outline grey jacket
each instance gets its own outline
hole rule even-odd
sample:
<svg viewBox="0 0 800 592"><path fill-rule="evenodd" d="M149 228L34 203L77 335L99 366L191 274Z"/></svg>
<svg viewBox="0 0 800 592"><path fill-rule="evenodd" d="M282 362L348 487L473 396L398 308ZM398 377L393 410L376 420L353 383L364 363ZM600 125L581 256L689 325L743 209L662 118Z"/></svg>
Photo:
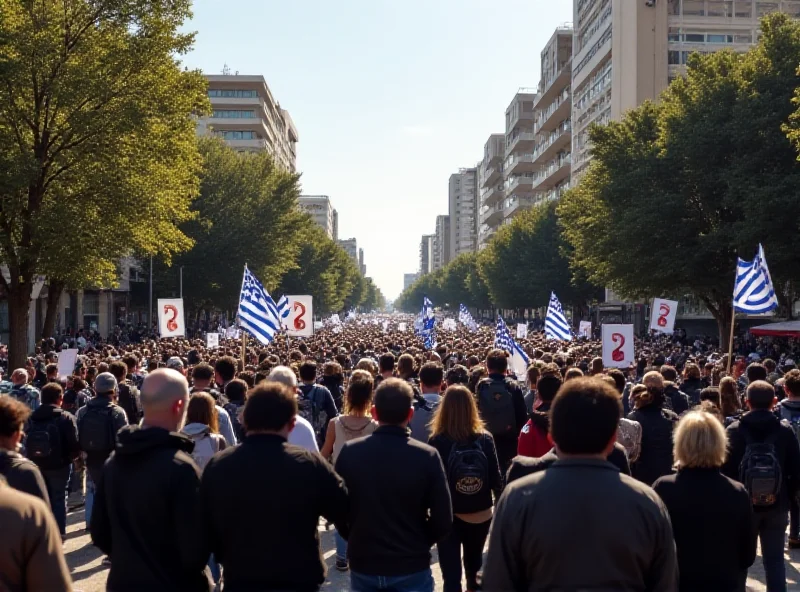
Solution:
<svg viewBox="0 0 800 592"><path fill-rule="evenodd" d="M610 462L597 460L559 460L546 470L521 478L507 487L496 508L491 531L487 558L484 565L483 588L494 592L562 590L589 590L596 592L648 591L653 592L674 592L678 585L677 559L671 524L666 506L651 488L619 472Z"/></svg>

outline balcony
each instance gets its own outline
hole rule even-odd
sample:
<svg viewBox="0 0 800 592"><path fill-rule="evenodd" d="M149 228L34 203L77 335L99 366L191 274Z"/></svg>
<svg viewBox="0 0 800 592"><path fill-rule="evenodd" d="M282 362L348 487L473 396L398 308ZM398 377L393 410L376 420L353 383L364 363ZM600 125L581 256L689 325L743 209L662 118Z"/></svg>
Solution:
<svg viewBox="0 0 800 592"><path fill-rule="evenodd" d="M505 169L508 174L521 174L535 171L534 159L532 154L516 154L508 157Z"/></svg>
<svg viewBox="0 0 800 592"><path fill-rule="evenodd" d="M561 68L554 78L544 87L539 96L535 106L541 105L545 105L551 102L566 85L570 84L572 73L572 59L569 59Z"/></svg>
<svg viewBox="0 0 800 592"><path fill-rule="evenodd" d="M484 190L481 194L481 203L486 206L491 206L504 196L503 183L499 183Z"/></svg>
<svg viewBox="0 0 800 592"><path fill-rule="evenodd" d="M525 192L531 190L533 182L533 175L532 173L527 176L522 175L518 176L512 176L507 179L505 185L506 193L509 194L520 191Z"/></svg>
<svg viewBox="0 0 800 592"><path fill-rule="evenodd" d="M534 201L531 197L513 196L505 201L504 216L504 223L506 223L512 218L521 212L529 208L533 205Z"/></svg>
<svg viewBox="0 0 800 592"><path fill-rule="evenodd" d="M537 117L534 129L535 133L539 133L552 130L556 125L556 122L560 122L569 117L572 104L571 101L571 94L568 87Z"/></svg>
<svg viewBox="0 0 800 592"><path fill-rule="evenodd" d="M551 132L540 134L540 138L545 135L544 141L540 142L533 154L535 162L545 163L554 157L560 151L571 145L571 122L568 118L560 124L556 129Z"/></svg>
<svg viewBox="0 0 800 592"><path fill-rule="evenodd" d="M554 159L543 169L539 171L534 179L532 189L542 191L549 189L558 185L568 178L569 178L572 159L570 153L560 155Z"/></svg>
<svg viewBox="0 0 800 592"><path fill-rule="evenodd" d="M503 220L503 205L502 201L495 205L489 206L483 206L480 211L480 223L489 226L494 226Z"/></svg>
<svg viewBox="0 0 800 592"><path fill-rule="evenodd" d="M236 150L267 150L267 141L264 139L257 138L259 139L235 140L224 140L227 145Z"/></svg>
<svg viewBox="0 0 800 592"><path fill-rule="evenodd" d="M495 165L490 167L485 170L482 187L485 188L502 180L503 168L502 160Z"/></svg>
<svg viewBox="0 0 800 592"><path fill-rule="evenodd" d="M531 151L534 145L535 139L535 134L532 132L521 132L511 138L506 138L506 155L521 151L523 153Z"/></svg>

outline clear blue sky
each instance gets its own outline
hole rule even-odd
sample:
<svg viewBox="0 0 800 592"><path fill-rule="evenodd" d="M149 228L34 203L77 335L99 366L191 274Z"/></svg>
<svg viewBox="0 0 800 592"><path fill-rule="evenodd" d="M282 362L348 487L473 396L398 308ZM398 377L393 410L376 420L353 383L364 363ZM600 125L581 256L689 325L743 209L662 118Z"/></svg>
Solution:
<svg viewBox="0 0 800 592"><path fill-rule="evenodd" d="M226 62L233 72L264 75L275 97L291 114L299 133L298 158L303 194L328 194L339 213L339 238L356 237L364 251L367 273L391 300L402 291L403 272L417 272L420 235L434 232L436 214L447 214L448 178L460 167L474 166L481 159L483 146L490 133L504 132L504 112L519 87L535 87L539 81L540 52L557 25L571 21L573 0L196 0L190 28L197 31L196 46L184 63L207 73L219 73Z"/></svg>

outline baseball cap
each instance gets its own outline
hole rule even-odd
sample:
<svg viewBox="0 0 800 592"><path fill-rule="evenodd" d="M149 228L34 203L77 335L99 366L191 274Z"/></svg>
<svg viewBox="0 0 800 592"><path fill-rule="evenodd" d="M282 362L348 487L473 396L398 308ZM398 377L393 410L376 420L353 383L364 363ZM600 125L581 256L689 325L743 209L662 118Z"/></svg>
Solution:
<svg viewBox="0 0 800 592"><path fill-rule="evenodd" d="M184 365L181 359L177 356L173 356L168 359L167 364L166 364L168 368L179 371L184 369Z"/></svg>
<svg viewBox="0 0 800 592"><path fill-rule="evenodd" d="M116 378L109 372L102 372L95 379L94 386L96 393L101 394L110 393L116 390L118 386Z"/></svg>

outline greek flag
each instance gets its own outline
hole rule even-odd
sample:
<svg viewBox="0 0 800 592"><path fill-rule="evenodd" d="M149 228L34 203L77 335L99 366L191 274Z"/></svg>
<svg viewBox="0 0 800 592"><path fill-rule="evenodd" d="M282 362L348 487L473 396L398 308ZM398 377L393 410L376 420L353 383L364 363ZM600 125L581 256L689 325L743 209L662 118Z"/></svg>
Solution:
<svg viewBox="0 0 800 592"><path fill-rule="evenodd" d="M554 292L551 292L551 295L545 321L545 328L546 338L567 341L572 340L572 333L568 322L564 314L563 309L559 301Z"/></svg>
<svg viewBox="0 0 800 592"><path fill-rule="evenodd" d="M280 298L281 299L277 302L276 306L281 318L283 319L287 318L290 314L290 310L288 297L285 295Z"/></svg>
<svg viewBox="0 0 800 592"><path fill-rule="evenodd" d="M434 349L437 345L435 334L433 330L431 330L424 334L424 345L425 349L429 350Z"/></svg>
<svg viewBox="0 0 800 592"><path fill-rule="evenodd" d="M733 302L735 311L750 314L761 314L769 312L778 307L778 301L773 286L762 246L759 244L758 252L754 260L749 262L738 259L736 280L734 289Z"/></svg>
<svg viewBox="0 0 800 592"><path fill-rule="evenodd" d="M522 379L526 376L529 359L527 355L524 351L515 341L512 337L502 317L498 314L495 337L494 347L498 349L502 349L510 354L509 362L512 370L518 379Z"/></svg>
<svg viewBox="0 0 800 592"><path fill-rule="evenodd" d="M464 305L460 303L458 318L459 322L460 322L468 328L473 331L477 330L477 325L470 313Z"/></svg>
<svg viewBox="0 0 800 592"><path fill-rule="evenodd" d="M268 344L273 340L275 333L280 330L280 314L276 305L259 280L245 267L238 310L239 328L246 330L262 344Z"/></svg>

